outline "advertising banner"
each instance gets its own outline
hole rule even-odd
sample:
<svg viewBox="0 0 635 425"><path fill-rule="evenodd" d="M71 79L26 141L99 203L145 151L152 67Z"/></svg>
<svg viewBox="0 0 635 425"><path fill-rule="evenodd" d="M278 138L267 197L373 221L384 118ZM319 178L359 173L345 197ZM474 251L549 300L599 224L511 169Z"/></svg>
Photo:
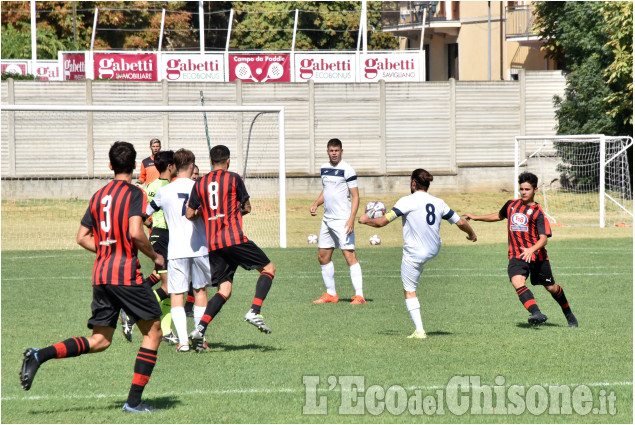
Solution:
<svg viewBox="0 0 635 425"><path fill-rule="evenodd" d="M360 55L360 77L359 82L375 82L383 79L388 82L397 81L404 81L417 82L425 80L424 55L422 52L410 52L406 53L370 53Z"/></svg>
<svg viewBox="0 0 635 425"><path fill-rule="evenodd" d="M294 82L303 82L311 80L317 83L347 83L354 82L357 74L357 64L355 54L330 54L308 53L296 53L294 59L295 63Z"/></svg>
<svg viewBox="0 0 635 425"><path fill-rule="evenodd" d="M160 79L165 79L169 81L180 81L185 82L192 81L225 82L224 73L225 67L224 54L218 54L163 54L161 62Z"/></svg>
<svg viewBox="0 0 635 425"><path fill-rule="evenodd" d="M29 61L5 60L1 60L0 65L1 73L12 73L22 75L27 75L29 67Z"/></svg>
<svg viewBox="0 0 635 425"><path fill-rule="evenodd" d="M86 52L73 53L67 52L58 52L58 61L63 74L62 77L63 80L86 80L87 63Z"/></svg>
<svg viewBox="0 0 635 425"><path fill-rule="evenodd" d="M240 81L261 83L268 82L291 82L290 59L290 54L246 54L244 55L229 55L229 73L230 81L241 80Z"/></svg>
<svg viewBox="0 0 635 425"><path fill-rule="evenodd" d="M108 79L138 81L158 81L158 65L157 54L151 53L142 53L138 54L126 53L94 53L93 58L94 79Z"/></svg>
<svg viewBox="0 0 635 425"><path fill-rule="evenodd" d="M62 81L62 75L60 71L59 62L56 60L41 60L36 63L35 75L38 79L42 81Z"/></svg>

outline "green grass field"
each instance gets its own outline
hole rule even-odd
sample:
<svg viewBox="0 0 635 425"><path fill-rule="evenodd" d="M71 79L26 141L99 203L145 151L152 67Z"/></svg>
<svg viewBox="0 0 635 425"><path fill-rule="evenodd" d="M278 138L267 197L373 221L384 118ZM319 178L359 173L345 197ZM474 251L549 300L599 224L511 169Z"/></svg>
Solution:
<svg viewBox="0 0 635 425"><path fill-rule="evenodd" d="M353 293L346 266L340 253L334 256L340 304L312 305L324 290L314 248L266 249L277 266L277 275L262 312L273 333L266 336L241 320L252 300L257 274L238 271L233 296L207 330L211 353L176 353L171 345L161 344L158 362L144 395L146 402L165 410L150 415L124 415L120 410L129 389L135 355L139 347L140 333L136 329L132 345L117 331L112 346L104 353L51 361L42 366L29 393L21 390L18 377L23 350L31 346L42 347L70 337L87 335L86 321L90 315L92 254L81 251L2 251L2 320L2 423L477 423L633 423L633 230L616 229L575 231L559 227L548 247L556 280L563 286L581 327L569 329L559 307L542 288L532 288L542 311L550 317L547 325L533 329L527 325L527 316L506 276L506 248L504 226L476 224L480 242L468 245L458 230L443 224L444 245L438 257L426 265L418 290L427 340L407 340L414 327L404 305L400 276L400 225L393 224L381 234L387 244L370 248L365 241L369 229L359 229L358 256L363 270L366 305L350 306L347 301ZM537 416L528 409L505 415L453 414L446 398L443 413L428 415L411 408L373 408L372 400L384 401L381 392L399 384L410 398L449 396L453 388L445 388L454 376L479 376L483 385L497 385L503 396L514 384L537 393L536 384L546 392L549 385L588 386L594 407L604 413L601 403L614 395L615 414L549 414L549 410ZM340 385L348 379L363 379L365 392L357 394L366 406L361 416L340 411L352 394ZM302 409L323 401L327 414L305 414ZM312 224L292 227L300 235L317 232ZM302 379L314 380L320 378L315 392L307 391ZM297 207L299 217L304 217L304 204ZM144 260L143 269L148 272L151 265Z"/></svg>

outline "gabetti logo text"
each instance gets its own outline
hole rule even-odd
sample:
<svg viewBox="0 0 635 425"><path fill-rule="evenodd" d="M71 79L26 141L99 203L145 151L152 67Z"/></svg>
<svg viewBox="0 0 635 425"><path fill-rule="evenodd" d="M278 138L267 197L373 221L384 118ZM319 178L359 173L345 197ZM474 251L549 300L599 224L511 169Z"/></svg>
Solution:
<svg viewBox="0 0 635 425"><path fill-rule="evenodd" d="M155 80L156 67L154 65L155 60L148 55L144 58L140 58L132 55L120 55L117 57L106 57L99 60L98 65L98 78L110 78L122 80L147 80L151 81Z"/></svg>
<svg viewBox="0 0 635 425"><path fill-rule="evenodd" d="M319 74L325 72L335 72L339 73L343 72L350 73L351 69L351 59L342 60L328 61L322 58L318 60L308 58L300 60L300 78L307 80L312 78L316 73Z"/></svg>
<svg viewBox="0 0 635 425"><path fill-rule="evenodd" d="M382 77L405 77L412 73L413 75L415 71L415 59L409 59L391 60L387 58L380 59L376 58L369 58L365 60L364 67L365 78L369 79L373 79L377 78L381 70Z"/></svg>
<svg viewBox="0 0 635 425"><path fill-rule="evenodd" d="M47 81L50 79L54 79L55 80L59 79L59 66L39 66L36 70L37 75L40 80Z"/></svg>
<svg viewBox="0 0 635 425"><path fill-rule="evenodd" d="M218 59L209 60L205 60L201 62L196 62L189 59L185 60L179 59L171 59L166 62L166 78L170 80L189 79L187 80L206 79L218 79L222 78L222 75L217 73L220 71L221 66Z"/></svg>

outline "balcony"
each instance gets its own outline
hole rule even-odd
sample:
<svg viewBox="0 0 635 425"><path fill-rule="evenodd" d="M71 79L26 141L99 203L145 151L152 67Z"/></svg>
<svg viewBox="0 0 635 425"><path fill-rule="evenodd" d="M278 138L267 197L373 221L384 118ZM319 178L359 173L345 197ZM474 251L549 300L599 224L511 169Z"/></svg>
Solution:
<svg viewBox="0 0 635 425"><path fill-rule="evenodd" d="M506 41L516 41L527 44L532 44L539 41L539 37L536 31L533 30L535 16L534 12L535 8L533 5L518 5L514 6L508 6L506 9Z"/></svg>
<svg viewBox="0 0 635 425"><path fill-rule="evenodd" d="M381 19L382 27L382 31L401 33L416 30L420 31L423 25L424 15L426 20L425 24L426 28L432 28L439 32L456 36L460 27L460 1L411 1L409 2L392 2L394 10L382 10L382 15ZM426 9L427 13L423 14Z"/></svg>

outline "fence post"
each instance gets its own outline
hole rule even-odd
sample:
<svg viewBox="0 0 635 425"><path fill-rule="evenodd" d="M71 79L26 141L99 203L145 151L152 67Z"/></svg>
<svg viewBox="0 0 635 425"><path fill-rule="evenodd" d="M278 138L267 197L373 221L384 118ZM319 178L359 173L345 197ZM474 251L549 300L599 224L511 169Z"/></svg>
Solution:
<svg viewBox="0 0 635 425"><path fill-rule="evenodd" d="M87 112L86 132L87 130L86 139L87 173L88 177L93 178L95 174L94 171L94 159L93 116L93 112ZM93 105L92 90L92 79L84 79L85 85L86 105Z"/></svg>
<svg viewBox="0 0 635 425"><path fill-rule="evenodd" d="M236 118L237 120L236 132L237 150L236 154L237 164L237 170L244 170L243 133L243 113L238 113ZM242 81L239 79L235 79L235 89L236 105L239 106L243 105L242 98Z"/></svg>
<svg viewBox="0 0 635 425"><path fill-rule="evenodd" d="M519 87L519 96L520 102L519 106L520 130L520 136L526 136L526 73L525 69L520 69L518 73Z"/></svg>
<svg viewBox="0 0 635 425"><path fill-rule="evenodd" d="M8 111L8 144L9 166L9 177L16 177L16 151L15 128L15 111ZM15 102L15 87L13 78L7 78L8 88L8 103L14 106Z"/></svg>
<svg viewBox="0 0 635 425"><path fill-rule="evenodd" d="M309 168L310 174L315 173L315 110L315 84L312 79L308 81L309 99L309 164Z"/></svg>
<svg viewBox="0 0 635 425"><path fill-rule="evenodd" d="M450 148L449 146L450 160L450 164L451 170L454 174L458 174L456 159L456 80L450 77L449 82L450 108L449 115L449 125L450 127L449 136Z"/></svg>
<svg viewBox="0 0 635 425"><path fill-rule="evenodd" d="M605 173L606 165L606 136L601 134L600 139L600 149L599 156L600 154L599 181L599 208L600 212L599 219L599 224L600 228L605 228L605 191L606 177Z"/></svg>
<svg viewBox="0 0 635 425"><path fill-rule="evenodd" d="M164 113L162 117L162 132L161 141L166 145L165 149L168 150L170 149L169 131L169 113ZM164 78L161 82L162 96L162 105L169 105L169 90L168 81Z"/></svg>
<svg viewBox="0 0 635 425"><path fill-rule="evenodd" d="M379 158L380 172L383 176L387 174L386 145L386 89L384 80L379 80L380 98L380 121L379 119L380 127L380 156Z"/></svg>

